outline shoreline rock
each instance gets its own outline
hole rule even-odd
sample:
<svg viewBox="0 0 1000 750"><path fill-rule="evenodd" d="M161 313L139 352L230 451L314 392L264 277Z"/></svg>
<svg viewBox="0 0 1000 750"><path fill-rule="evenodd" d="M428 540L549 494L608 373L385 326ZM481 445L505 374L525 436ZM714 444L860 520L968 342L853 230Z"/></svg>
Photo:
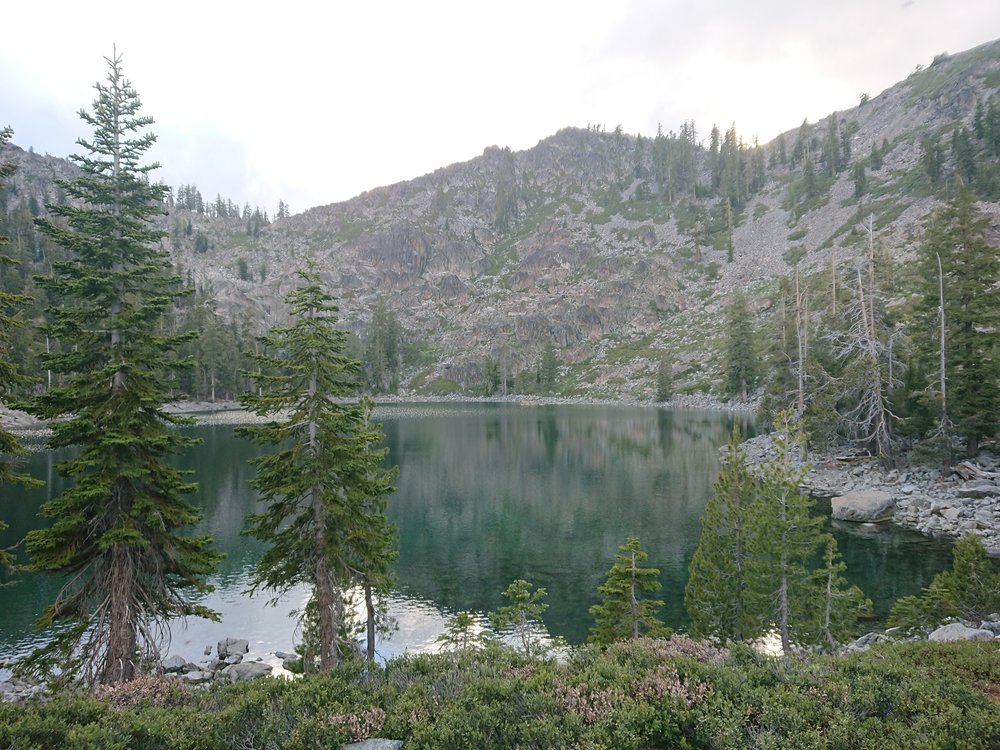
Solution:
<svg viewBox="0 0 1000 750"><path fill-rule="evenodd" d="M970 532L980 537L988 555L1000 558L1000 485L994 475L1000 461L996 456L983 452L975 460L962 463L972 478L967 481L957 472L945 477L939 469L916 464L888 470L874 458L813 453L809 457L811 467L802 489L815 497L830 499L864 495L881 498L885 503L884 519L900 528L917 531L929 537L956 539ZM772 454L770 435L760 435L743 443L748 467L757 467ZM867 523L872 521L861 517L843 517L845 521Z"/></svg>

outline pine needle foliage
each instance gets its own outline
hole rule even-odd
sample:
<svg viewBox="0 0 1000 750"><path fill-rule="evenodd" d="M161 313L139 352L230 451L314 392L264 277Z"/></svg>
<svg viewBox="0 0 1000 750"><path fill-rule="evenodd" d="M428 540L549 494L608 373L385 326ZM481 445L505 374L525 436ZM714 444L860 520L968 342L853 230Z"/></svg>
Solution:
<svg viewBox="0 0 1000 750"><path fill-rule="evenodd" d="M756 502L750 512L753 526L748 569L749 611L755 620L751 635L762 635L773 627L780 637L783 654L789 654L793 641L802 642L795 629L810 619L815 601L811 584L810 563L823 540L822 519L811 514L814 502L800 491L809 468L799 461L804 454L804 437L790 411L779 414L776 424L777 429L772 435L774 454L762 467L762 477Z"/></svg>
<svg viewBox="0 0 1000 750"><path fill-rule="evenodd" d="M937 626L949 618L956 617L975 623L989 617L1000 610L1000 574L987 556L981 539L973 534L966 534L954 545L952 569L937 574L919 596L904 597L897 601L890 613L889 624L911 630Z"/></svg>
<svg viewBox="0 0 1000 750"><path fill-rule="evenodd" d="M620 552L615 555L615 563L608 572L605 582L598 587L598 591L603 597L602 603L591 607L589 611L595 617L595 624L591 629L589 640L599 646L607 646L622 640L636 639L642 636L653 638L666 637L671 632L656 615L665 602L648 596L661 590L662 586L659 580L660 570L642 565L648 558L648 553L642 550L639 539L633 535L619 548Z"/></svg>
<svg viewBox="0 0 1000 750"><path fill-rule="evenodd" d="M355 403L346 401L357 390L361 364L345 355L347 332L337 327L338 307L313 267L299 273L300 285L285 298L293 321L261 338L262 352L254 356L261 374L253 374L262 392L244 396L244 405L271 421L238 429L239 434L263 445L278 446L277 452L252 460L257 472L253 481L266 508L249 518L247 533L271 545L256 565L250 591L270 590L279 595L301 582L311 586L317 609L320 671L330 671L340 663L344 643L345 595L355 585L370 591L386 593L392 581L391 567L397 555L395 529L385 517L385 497L392 492L395 469L384 468L383 430L370 419L375 404L366 397Z"/></svg>
<svg viewBox="0 0 1000 750"><path fill-rule="evenodd" d="M997 301L997 287L1000 282L1000 257L987 240L990 219L977 208L974 195L959 182L954 198L934 213L927 227L925 241L918 251L921 302L917 309L917 349L927 372L938 372L937 359L942 356L946 364L947 404L934 404L965 440L968 456L976 456L981 441L996 433L1000 411L1000 357L996 345L996 331L1000 324L1000 305ZM943 310L939 309L938 262L943 275ZM943 327L944 353L939 352L939 331ZM939 382L932 390L937 399L944 390Z"/></svg>
<svg viewBox="0 0 1000 750"><path fill-rule="evenodd" d="M23 322L18 316L18 310L30 302L29 296L0 291L0 399L5 401L10 397L13 387L28 380L23 374L19 373L10 354L10 334L13 329L23 327ZM24 486L37 486L41 483L16 469L15 461L27 453L14 435L0 425L0 487L10 483L18 483ZM7 549L0 549L0 569L12 572L16 566L13 553ZM15 165L4 161L0 166L0 189L3 189L3 180L14 172ZM13 132L10 127L0 128L0 146L8 142ZM0 266L17 264L16 260L0 252ZM8 243L8 238L0 234L0 248ZM0 531L7 529L7 524L0 518Z"/></svg>
<svg viewBox="0 0 1000 750"><path fill-rule="evenodd" d="M41 418L69 417L53 422L49 448L78 447L79 455L62 463L59 470L76 484L43 506L42 513L53 525L29 533L26 540L32 570L64 576L65 584L38 621L40 626L59 626L51 641L24 661L21 670L41 674L56 668L64 679L79 675L86 684L127 682L157 655L166 618L185 615L216 616L187 597L210 588L202 578L216 568L219 558L207 536L184 536L181 530L199 521L199 511L181 498L196 489L169 459L195 442L174 428L185 421L165 412L162 405L171 400L172 383L165 374L178 363L169 359L185 337L163 332L162 317L182 293L167 255L157 246L162 234L151 221L161 210L164 188L147 180L156 164L139 164L156 137L144 130L153 120L139 114L140 98L122 73L122 58L116 53L108 62L107 82L97 84L93 110L79 115L93 130L93 139L76 141L85 154L72 157L82 172L77 178L59 183L71 201L49 207L51 218L36 222L43 233L70 252L67 260L53 263L52 275L35 279L58 303L49 308L45 333L59 345L44 361L62 383L31 401L29 411Z"/></svg>
<svg viewBox="0 0 1000 750"><path fill-rule="evenodd" d="M691 633L698 637L712 637L722 640L742 641L748 633L747 590L747 572L752 526L749 515L757 494L757 484L747 468L738 424L734 424L724 461L703 514L701 535L689 569L689 577L685 592L685 606L691 621Z"/></svg>

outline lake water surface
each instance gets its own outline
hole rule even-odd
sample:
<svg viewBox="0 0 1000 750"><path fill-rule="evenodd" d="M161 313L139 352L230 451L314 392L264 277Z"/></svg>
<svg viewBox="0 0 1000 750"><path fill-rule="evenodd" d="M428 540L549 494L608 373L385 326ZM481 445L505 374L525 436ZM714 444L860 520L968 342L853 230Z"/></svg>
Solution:
<svg viewBox="0 0 1000 750"><path fill-rule="evenodd" d="M513 579L524 578L548 590L545 627L572 643L584 642L590 623L589 608L618 548L629 534L638 535L654 566L661 568L666 623L684 629L683 588L700 529L700 517L718 469L718 448L726 442L734 417L720 412L608 406L520 406L516 404L460 403L385 406L376 413L384 428L392 462L400 466L397 492L389 499L389 515L399 528L398 584L389 606L399 629L377 646L385 658L410 650L433 650L446 618L461 609L482 614L504 603L500 594ZM272 608L264 597L245 596L249 570L264 548L241 533L246 515L257 510L248 460L261 449L233 436L232 426L203 426L188 430L203 441L179 461L200 485L191 500L203 510L204 519L195 532L212 534L226 557L204 602L221 613L221 623L193 619L173 625L169 651L197 660L205 647L226 636L247 637L256 656L291 648L298 639L290 612L305 603L305 588L293 590ZM867 534L850 525L834 528L852 580L863 588L883 616L897 597L916 592L949 563L949 546L900 529ZM21 574L16 585L0 590L0 660L12 659L39 641L32 622L54 596L60 582L48 576ZM40 451L29 458L25 468L48 484L32 492L4 486L1 515L11 526L0 538L5 547L39 524L37 507L66 486L54 467L60 455Z"/></svg>

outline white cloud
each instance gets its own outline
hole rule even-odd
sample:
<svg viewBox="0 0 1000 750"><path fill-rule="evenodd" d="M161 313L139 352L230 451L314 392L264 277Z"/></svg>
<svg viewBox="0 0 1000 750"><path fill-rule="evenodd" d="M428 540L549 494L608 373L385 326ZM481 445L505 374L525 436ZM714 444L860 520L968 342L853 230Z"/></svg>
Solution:
<svg viewBox="0 0 1000 750"><path fill-rule="evenodd" d="M376 186L410 178L474 156L493 143L523 150L566 125L602 124L651 135L659 122L668 131L693 118L702 134L735 121L741 134L767 141L781 131L855 104L863 91L875 95L942 51L957 52L988 40L983 30L1000 28L1000 5L982 0L846 0L836 3L788 0L691 2L640 0L620 3L516 0L491 6L455 1L314 4L296 0L276 4L174 1L156 5L106 1L15 4L4 9L5 25L22 31L7 36L0 52L0 119L14 126L16 143L59 155L72 152L75 138L85 134L73 113L91 103L93 82L105 75L103 59L116 43L160 138L155 154L169 183L195 182L205 193L263 205L273 211L280 197L296 210L349 197Z"/></svg>

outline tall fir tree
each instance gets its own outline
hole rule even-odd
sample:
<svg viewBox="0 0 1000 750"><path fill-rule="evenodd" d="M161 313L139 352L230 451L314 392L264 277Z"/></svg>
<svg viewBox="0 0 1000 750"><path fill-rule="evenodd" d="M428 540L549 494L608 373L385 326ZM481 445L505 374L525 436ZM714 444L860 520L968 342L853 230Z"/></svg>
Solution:
<svg viewBox="0 0 1000 750"><path fill-rule="evenodd" d="M78 140L86 155L72 157L82 174L60 184L72 201L48 206L53 218L37 220L41 231L71 253L68 260L53 264L52 275L36 279L59 303L50 307L46 334L62 345L44 361L63 383L32 400L29 411L43 419L68 418L52 422L49 448L77 447L80 455L61 464L61 473L75 480L75 485L44 505L41 512L53 525L28 533L27 546L32 569L64 576L66 582L38 622L41 626L59 625L51 640L22 663L23 671L44 672L57 666L63 679L80 674L85 683L120 683L132 679L148 657L157 655L164 619L181 615L215 616L186 596L209 588L202 577L214 570L219 558L207 537L182 536L182 530L200 519L197 510L181 498L195 488L170 462L172 456L195 442L173 428L182 421L163 410L172 386L164 374L181 339L160 329L164 313L181 293L167 256L157 245L163 235L152 222L160 210L164 188L147 180L155 164L139 164L156 136L142 132L153 120L139 114L140 98L123 75L120 55L109 58L106 84L98 83L92 112L80 111L81 118L94 129L92 140Z"/></svg>
<svg viewBox="0 0 1000 750"><path fill-rule="evenodd" d="M965 441L967 454L972 457L978 453L980 441L996 433L1000 411L1000 353L997 348L995 331L1000 327L1000 302L996 291L1000 280L1000 257L987 240L989 221L977 207L972 193L959 183L954 199L934 213L928 225L924 242L918 251L921 285L916 324L918 348L927 372L938 372L938 358L944 359L948 399L947 415ZM938 351L940 337L945 345L943 353ZM943 286L943 310L939 295ZM939 263L943 277L939 286Z"/></svg>
<svg viewBox="0 0 1000 750"><path fill-rule="evenodd" d="M689 567L689 577L685 592L685 606L691 622L691 632L697 636L739 641L753 634L747 611L747 566L750 555L752 524L750 514L757 493L757 484L747 468L738 423L731 434L725 459L702 516L699 543Z"/></svg>
<svg viewBox="0 0 1000 750"><path fill-rule="evenodd" d="M854 636L858 619L871 616L872 605L858 586L850 584L842 575L847 566L840 557L835 538L829 534L824 534L822 542L823 550L821 565L812 572L813 599L811 607L812 616L805 621L800 629L800 637L803 642L820 646L832 652L836 650L839 644Z"/></svg>
<svg viewBox="0 0 1000 750"><path fill-rule="evenodd" d="M757 357L755 350L752 321L745 297L737 295L727 310L725 370L725 395L745 402L749 393L756 385L758 376Z"/></svg>
<svg viewBox="0 0 1000 750"><path fill-rule="evenodd" d="M797 628L808 622L814 610L814 601L809 564L824 540L819 517L810 515L814 502L800 490L809 468L801 462L805 440L789 411L778 416L772 439L775 454L762 466L762 477L757 499L750 513L753 523L751 535L751 559L747 567L747 610L752 632L763 633L773 627L779 636L783 653L789 654L793 642L803 642Z"/></svg>
<svg viewBox="0 0 1000 750"><path fill-rule="evenodd" d="M615 557L616 561L608 572L605 582L598 587L598 591L603 597L602 603L591 607L589 612L596 618L588 639L600 646L606 646L618 641L644 637L665 637L670 632L656 614L665 602L648 597L662 588L659 578L660 570L643 565L648 558L636 536L630 536Z"/></svg>
<svg viewBox="0 0 1000 750"><path fill-rule="evenodd" d="M538 365L538 381L543 392L547 393L551 393L555 390L558 378L559 367L561 363L555 348L555 345L552 339L547 339L544 346Z"/></svg>
<svg viewBox="0 0 1000 750"><path fill-rule="evenodd" d="M243 405L272 421L240 428L239 434L263 445L280 446L277 452L254 459L256 485L266 509L250 517L247 532L270 545L256 565L251 589L283 592L301 582L313 588L320 671L332 671L341 661L346 623L345 596L352 587L361 586L369 608L369 649L373 648L374 613L371 593L385 593L391 582L391 565L396 555L395 530L385 517L385 498L392 490L394 471L383 467L382 429L371 421L372 400L349 403L342 401L356 392L361 366L345 354L347 331L337 328L338 307L313 268L299 273L300 285L285 298L293 320L288 326L274 328L263 340L263 352L252 356L262 367L255 376L262 392L243 396Z"/></svg>
<svg viewBox="0 0 1000 750"><path fill-rule="evenodd" d="M23 327L23 322L18 315L18 311L29 303L30 297L0 290L0 400L6 401L12 394L14 387L27 381L26 377L18 372L10 355L12 330ZM0 425L0 487L13 482L28 486L36 486L40 483L15 468L15 461L27 453L15 436ZM0 548L0 569L14 571L14 555L8 550ZM15 164L2 162L0 166L0 190L3 190L3 181L15 171ZM0 146L8 142L13 131L6 127L0 129ZM0 251L0 266L15 265L17 261ZM0 249L8 243L7 237L0 234ZM0 531L7 528L7 524L0 518Z"/></svg>

